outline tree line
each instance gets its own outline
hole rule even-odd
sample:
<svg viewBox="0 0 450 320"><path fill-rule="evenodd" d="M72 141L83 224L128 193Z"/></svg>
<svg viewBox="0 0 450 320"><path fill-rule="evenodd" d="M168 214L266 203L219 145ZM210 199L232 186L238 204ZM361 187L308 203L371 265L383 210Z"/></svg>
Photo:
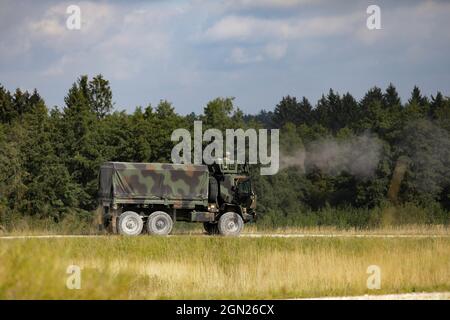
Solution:
<svg viewBox="0 0 450 320"><path fill-rule="evenodd" d="M170 140L171 132L179 127L192 130L194 120L203 120L203 128L279 128L282 159L293 159L292 165L288 161L275 176L260 176L255 168L253 179L258 196L258 212L272 221L304 221L309 216L312 225L324 223L323 211L344 212L353 219L365 211L365 222L374 210L390 205L424 208L425 221L447 223L450 209L450 98L438 92L430 97L423 95L418 87L414 87L408 101L402 102L394 86L390 84L385 90L373 86L358 102L350 93L340 94L331 89L313 105L306 97L285 96L271 111L263 110L257 114L245 114L235 106L233 98L217 98L207 103L201 114L179 115L169 101L161 100L157 106L139 106L131 113L115 110L109 81L98 75L90 79L83 75L72 85L64 99L64 106L49 108L37 90L30 92L18 89L11 93L0 85L0 225L13 217L49 218L58 221L71 214L89 217L97 205L97 177L99 166L106 161L168 162L174 142ZM351 169L362 158L375 163L368 174L360 175ZM374 140L377 147L373 157L368 147ZM330 155L332 149L338 150Z"/></svg>

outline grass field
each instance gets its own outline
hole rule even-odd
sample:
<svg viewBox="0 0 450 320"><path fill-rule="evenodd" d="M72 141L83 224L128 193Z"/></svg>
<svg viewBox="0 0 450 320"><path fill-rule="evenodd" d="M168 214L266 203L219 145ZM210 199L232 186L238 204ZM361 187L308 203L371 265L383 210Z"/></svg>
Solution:
<svg viewBox="0 0 450 320"><path fill-rule="evenodd" d="M0 240L0 299L7 299L166 299L180 298L185 299L246 299L291 298L433 291L450 291L450 237L426 238L260 238L231 238L181 235L165 238L144 236L133 238L127 238L118 236L83 238ZM369 265L378 265L381 269L381 290L368 290L366 284L369 276L366 272ZM68 275L66 271L69 265L81 266L81 289L69 290L66 286Z"/></svg>
<svg viewBox="0 0 450 320"><path fill-rule="evenodd" d="M371 227L363 228L349 227L345 228L327 225L323 226L304 226L270 227L255 223L250 223L245 225L243 233L252 234L256 233L287 234L344 234L348 235L357 234L381 234L434 235L446 235L450 236L450 229L448 225L438 224L411 224L389 225L378 227ZM78 219L71 217L60 223L56 223L48 219L29 219L31 218L18 219L4 229L0 223L0 236L15 235L33 235L70 234L68 235L79 234L92 235L99 234L97 222L93 221L81 221ZM205 233L201 223L194 223L176 222L174 226L173 234L182 234L199 235Z"/></svg>

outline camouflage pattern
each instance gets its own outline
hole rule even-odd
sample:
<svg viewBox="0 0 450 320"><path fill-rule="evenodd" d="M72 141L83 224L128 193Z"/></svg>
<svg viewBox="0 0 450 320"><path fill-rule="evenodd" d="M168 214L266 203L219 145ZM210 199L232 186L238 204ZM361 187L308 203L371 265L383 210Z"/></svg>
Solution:
<svg viewBox="0 0 450 320"><path fill-rule="evenodd" d="M207 166L201 165L179 164L145 163L135 163L110 162L103 164L100 170L100 198L106 200L113 199L115 203L152 204L174 205L175 208L188 207L194 207L197 202L202 202L207 201L208 195L208 179L209 175Z"/></svg>
<svg viewBox="0 0 450 320"><path fill-rule="evenodd" d="M102 207L105 221L111 221L108 227L116 233L117 218L121 215L124 209L138 212L145 217L155 210L162 210L171 214L173 220L211 222L216 221L227 209L239 213L246 222L255 218L255 202L248 199L236 196L238 182L244 179L248 179L247 175L238 174L238 167L224 167L220 165L213 165L209 166L203 165L181 164L147 163L105 162L100 168L99 183L99 200ZM208 199L210 178L217 179L219 192L216 200Z"/></svg>
<svg viewBox="0 0 450 320"><path fill-rule="evenodd" d="M233 188L235 185L235 175L231 174L229 175L224 175L223 180L220 184L220 196L223 200L224 202L231 203L233 199L234 191L233 193Z"/></svg>
<svg viewBox="0 0 450 320"><path fill-rule="evenodd" d="M235 190L240 180L245 180L249 177L245 176L236 174L224 174L223 179L220 184L220 196L223 201L228 203L232 203L235 197Z"/></svg>

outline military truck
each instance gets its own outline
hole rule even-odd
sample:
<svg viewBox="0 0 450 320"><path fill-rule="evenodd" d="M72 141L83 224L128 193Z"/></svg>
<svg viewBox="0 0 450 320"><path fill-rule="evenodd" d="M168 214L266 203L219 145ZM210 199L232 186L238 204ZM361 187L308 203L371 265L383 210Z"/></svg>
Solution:
<svg viewBox="0 0 450 320"><path fill-rule="evenodd" d="M145 232L152 235L166 235L171 233L174 221L202 222L205 230L209 235L218 234L228 236L236 236L240 234L245 223L256 220L256 198L248 172L248 165L244 165L219 163L210 165L147 163L107 162L101 166L99 174L99 206L101 213L101 224L104 229L114 233L131 236L135 236Z"/></svg>

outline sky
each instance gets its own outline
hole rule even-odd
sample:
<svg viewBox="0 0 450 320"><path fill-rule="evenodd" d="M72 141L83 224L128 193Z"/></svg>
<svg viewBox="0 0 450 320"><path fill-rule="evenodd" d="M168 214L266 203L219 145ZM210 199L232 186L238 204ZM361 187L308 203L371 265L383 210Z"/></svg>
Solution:
<svg viewBox="0 0 450 320"><path fill-rule="evenodd" d="M305 96L313 103L331 88L342 94L350 92L359 100L373 85L384 89L392 82L397 88L403 100L407 100L414 85L418 85L427 96L440 91L445 95L450 95L450 1L438 0L357 1L295 0L232 0L224 1L202 0L176 1L28 1L0 0L0 84L10 90L17 88L29 90L36 88L49 106L64 107L64 98L73 82L83 73L91 77L101 73L110 82L116 109L132 112L136 106L157 105L160 99L168 99L179 114L201 113L207 102L217 97L235 97L235 104L245 112L254 114L263 109L271 111L284 95ZM70 15L66 11L69 5L78 5L81 11L81 29L69 30L65 24ZM368 5L376 5L380 7L381 29L369 30L366 23L370 15L366 12Z"/></svg>

